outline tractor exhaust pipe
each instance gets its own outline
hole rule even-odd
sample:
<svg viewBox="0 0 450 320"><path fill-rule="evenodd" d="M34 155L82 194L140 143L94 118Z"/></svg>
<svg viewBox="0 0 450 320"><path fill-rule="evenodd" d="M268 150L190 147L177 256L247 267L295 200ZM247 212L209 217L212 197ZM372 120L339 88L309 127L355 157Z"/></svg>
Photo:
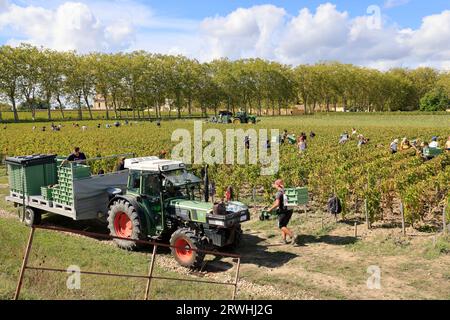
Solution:
<svg viewBox="0 0 450 320"><path fill-rule="evenodd" d="M209 182L208 169L208 165L205 165L204 170L203 168L204 174L204 178L203 176L204 182L204 200L205 202L209 202Z"/></svg>

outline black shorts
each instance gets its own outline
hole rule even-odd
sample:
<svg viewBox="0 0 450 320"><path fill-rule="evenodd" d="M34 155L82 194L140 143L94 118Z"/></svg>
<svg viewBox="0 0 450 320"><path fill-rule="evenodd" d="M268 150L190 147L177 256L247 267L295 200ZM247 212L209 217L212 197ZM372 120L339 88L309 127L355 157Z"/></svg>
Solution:
<svg viewBox="0 0 450 320"><path fill-rule="evenodd" d="M288 226L289 223L293 213L293 210L289 210L278 214L278 227L281 229Z"/></svg>

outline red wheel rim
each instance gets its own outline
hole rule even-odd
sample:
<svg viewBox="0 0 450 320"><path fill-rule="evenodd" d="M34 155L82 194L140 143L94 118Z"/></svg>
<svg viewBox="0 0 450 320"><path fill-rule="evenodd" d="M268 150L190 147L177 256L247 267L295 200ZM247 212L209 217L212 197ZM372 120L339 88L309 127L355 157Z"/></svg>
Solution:
<svg viewBox="0 0 450 320"><path fill-rule="evenodd" d="M116 234L119 237L126 238L130 238L132 234L133 226L132 228L132 223L130 219L126 213L122 212L118 212L115 217L114 222L114 226Z"/></svg>
<svg viewBox="0 0 450 320"><path fill-rule="evenodd" d="M190 262L191 258L192 258L193 252L189 243L184 239L181 238L176 240L174 245L176 248L175 247L175 252L178 258L181 262L186 262L186 263Z"/></svg>

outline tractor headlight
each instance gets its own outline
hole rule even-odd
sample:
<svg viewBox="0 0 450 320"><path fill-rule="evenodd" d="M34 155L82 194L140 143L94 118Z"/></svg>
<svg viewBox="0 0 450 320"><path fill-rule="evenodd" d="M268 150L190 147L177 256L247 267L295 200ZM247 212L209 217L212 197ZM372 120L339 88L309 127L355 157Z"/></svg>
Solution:
<svg viewBox="0 0 450 320"><path fill-rule="evenodd" d="M225 221L217 220L209 220L209 224L213 225L224 226L225 226Z"/></svg>

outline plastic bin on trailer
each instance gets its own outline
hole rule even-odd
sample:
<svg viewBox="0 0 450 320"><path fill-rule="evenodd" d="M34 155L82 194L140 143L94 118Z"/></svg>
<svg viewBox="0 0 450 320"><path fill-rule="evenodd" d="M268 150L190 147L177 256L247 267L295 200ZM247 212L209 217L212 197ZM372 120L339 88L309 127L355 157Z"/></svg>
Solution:
<svg viewBox="0 0 450 320"><path fill-rule="evenodd" d="M56 155L30 155L32 156L8 157L6 158L5 162L8 168L9 183L11 191L29 196L40 195L41 193L41 187L56 184L57 182L57 178Z"/></svg>

